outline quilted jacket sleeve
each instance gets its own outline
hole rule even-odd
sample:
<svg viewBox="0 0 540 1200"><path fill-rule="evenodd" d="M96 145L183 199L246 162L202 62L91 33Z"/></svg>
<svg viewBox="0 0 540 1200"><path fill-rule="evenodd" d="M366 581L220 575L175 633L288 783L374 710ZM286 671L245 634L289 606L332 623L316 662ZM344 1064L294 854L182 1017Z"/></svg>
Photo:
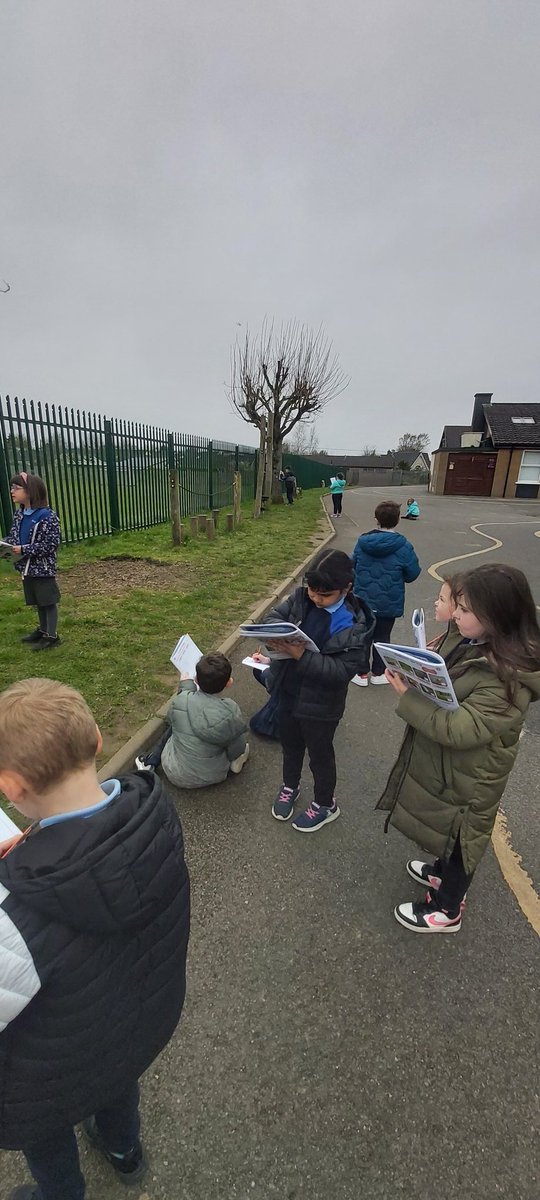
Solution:
<svg viewBox="0 0 540 1200"><path fill-rule="evenodd" d="M412 582L417 579L421 572L421 568L417 556L413 547L409 542L407 545L401 548L399 552L399 557L402 565L404 581L408 583Z"/></svg>
<svg viewBox="0 0 540 1200"><path fill-rule="evenodd" d="M456 710L445 710L417 692L409 688L399 701L397 713L401 718L423 735L443 746L461 750L467 750L479 745L488 745L496 737L513 728L518 728L524 718L517 706L509 705L500 687L486 679L486 683L475 687L468 698L462 702Z"/></svg>
<svg viewBox="0 0 540 1200"><path fill-rule="evenodd" d="M41 984L32 957L21 933L2 905L8 894L6 888L0 883L0 1038L7 1025L17 1017L27 1006L40 989Z"/></svg>
<svg viewBox="0 0 540 1200"><path fill-rule="evenodd" d="M348 684L355 674L364 667L364 660L362 657L360 669L357 664L357 655L351 652L350 656L346 651L339 653L325 654L324 652L316 653L306 650L296 663L294 668L301 678L316 688L329 689L341 689Z"/></svg>

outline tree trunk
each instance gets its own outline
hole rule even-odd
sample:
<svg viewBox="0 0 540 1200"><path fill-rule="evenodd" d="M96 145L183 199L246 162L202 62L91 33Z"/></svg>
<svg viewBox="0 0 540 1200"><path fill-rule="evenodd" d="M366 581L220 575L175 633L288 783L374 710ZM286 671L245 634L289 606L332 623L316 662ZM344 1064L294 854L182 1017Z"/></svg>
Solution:
<svg viewBox="0 0 540 1200"><path fill-rule="evenodd" d="M268 499L268 504L272 503L272 494L273 490L272 485L273 457L274 427L274 418L273 409L268 412L266 435L266 469L264 487L264 494Z"/></svg>
<svg viewBox="0 0 540 1200"><path fill-rule="evenodd" d="M274 443L272 450L272 503L280 504L284 504L284 498L282 484L279 478L280 472L282 468L283 446L282 439L279 439L277 443Z"/></svg>
<svg viewBox="0 0 540 1200"><path fill-rule="evenodd" d="M253 518L259 518L261 513L261 506L265 474L266 427L266 421L263 417L260 428L260 442L259 447L258 470L256 485L256 489L253 513Z"/></svg>

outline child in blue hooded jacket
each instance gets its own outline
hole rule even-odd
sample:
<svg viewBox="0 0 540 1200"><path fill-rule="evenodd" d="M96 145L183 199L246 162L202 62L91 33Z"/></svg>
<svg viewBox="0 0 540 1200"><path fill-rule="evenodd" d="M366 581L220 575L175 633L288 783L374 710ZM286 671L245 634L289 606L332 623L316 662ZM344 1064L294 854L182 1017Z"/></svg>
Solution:
<svg viewBox="0 0 540 1200"><path fill-rule="evenodd" d="M400 518L400 505L392 501L382 501L374 511L378 525L377 529L361 535L358 539L352 555L354 570L354 594L366 602L374 613L376 620L373 642L388 642L396 619L404 614L405 584L413 581L419 576L421 569L417 556L411 543L394 529ZM372 684L387 684L384 661L373 647L371 679ZM368 675L356 675L352 681L360 686L368 686Z"/></svg>

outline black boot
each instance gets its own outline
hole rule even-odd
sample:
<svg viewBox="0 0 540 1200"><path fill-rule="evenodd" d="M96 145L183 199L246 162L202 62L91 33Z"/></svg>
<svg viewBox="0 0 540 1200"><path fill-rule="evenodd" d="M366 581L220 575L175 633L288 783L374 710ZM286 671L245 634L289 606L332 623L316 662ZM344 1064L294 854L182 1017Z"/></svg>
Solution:
<svg viewBox="0 0 540 1200"><path fill-rule="evenodd" d="M59 646L61 643L59 636L52 637L47 634L42 634L40 639L32 648L34 652L39 651L51 650Z"/></svg>
<svg viewBox="0 0 540 1200"><path fill-rule="evenodd" d="M37 643L45 636L44 632L40 628L36 628L33 632L21 638L21 642L30 644Z"/></svg>

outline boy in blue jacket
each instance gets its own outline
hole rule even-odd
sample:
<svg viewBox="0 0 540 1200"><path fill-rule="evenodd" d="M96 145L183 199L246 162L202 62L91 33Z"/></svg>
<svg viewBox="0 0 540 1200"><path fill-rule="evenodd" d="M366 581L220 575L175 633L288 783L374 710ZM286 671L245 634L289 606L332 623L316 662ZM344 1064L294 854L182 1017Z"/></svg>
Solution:
<svg viewBox="0 0 540 1200"><path fill-rule="evenodd" d="M376 620L373 642L388 642L396 619L404 614L405 584L413 581L419 576L421 569L414 548L406 538L394 530L400 518L400 505L390 500L381 502L375 510L377 529L361 535L358 539L352 555L354 570L354 594L366 602L374 613ZM372 684L386 684L385 665L377 651L373 647L371 679ZM368 686L368 675L356 675L352 681L360 686Z"/></svg>

